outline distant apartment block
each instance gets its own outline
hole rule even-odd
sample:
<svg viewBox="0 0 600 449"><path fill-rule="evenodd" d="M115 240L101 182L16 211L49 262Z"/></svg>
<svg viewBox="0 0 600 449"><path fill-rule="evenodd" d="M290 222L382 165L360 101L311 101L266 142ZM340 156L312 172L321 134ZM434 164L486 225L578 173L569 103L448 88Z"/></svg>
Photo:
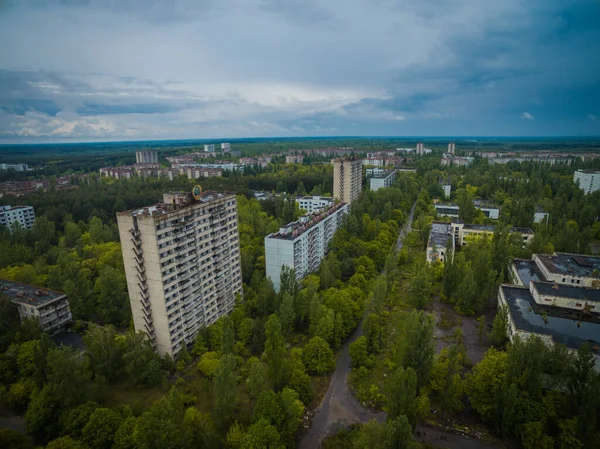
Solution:
<svg viewBox="0 0 600 449"><path fill-rule="evenodd" d="M327 252L328 245L337 230L341 225L344 217L348 212L349 206L344 203L338 203L315 215L307 215L281 228L278 232L265 237L266 276L272 281L276 291L280 290L280 278L284 265L294 270L298 281L308 274L317 270L321 261Z"/></svg>
<svg viewBox="0 0 600 449"><path fill-rule="evenodd" d="M0 163L0 170L12 170L20 172L26 171L30 170L29 169L27 164L12 164Z"/></svg>
<svg viewBox="0 0 600 449"><path fill-rule="evenodd" d="M573 181L583 190L585 194L589 194L598 190L600 190L600 171L590 170L577 170L574 174Z"/></svg>
<svg viewBox="0 0 600 449"><path fill-rule="evenodd" d="M237 296L242 294L242 282L236 199L234 194L209 191L203 193L197 185L192 194L179 192L164 194L162 203L132 211L117 213L117 218L135 331L143 331L160 354L174 355L185 346L194 342L198 332L232 310Z"/></svg>
<svg viewBox="0 0 600 449"><path fill-rule="evenodd" d="M286 155L285 160L286 164L302 164L304 159L304 156L302 155Z"/></svg>
<svg viewBox="0 0 600 449"><path fill-rule="evenodd" d="M137 151L136 154L136 163L139 164L157 164L159 163L157 151L154 151L146 150L144 151Z"/></svg>
<svg viewBox="0 0 600 449"><path fill-rule="evenodd" d="M455 153L455 144L454 142L450 142L448 145L448 149L447 151L449 154L454 155Z"/></svg>
<svg viewBox="0 0 600 449"><path fill-rule="evenodd" d="M306 196L295 199L297 204L298 204L300 209L305 210L309 214L317 213L321 211L326 208L333 206L335 203L335 199L331 197L317 196Z"/></svg>
<svg viewBox="0 0 600 449"><path fill-rule="evenodd" d="M360 159L352 158L347 158L343 159L335 159L333 163L334 167L333 191L333 196L341 201L341 202L349 204L358 198L362 189L362 165Z"/></svg>
<svg viewBox="0 0 600 449"><path fill-rule="evenodd" d="M44 331L50 334L55 333L63 329L72 321L72 317L68 300L64 294L59 292L40 287L22 283L0 279L0 293L10 299L12 303L16 304L21 320L30 319L38 319L41 326Z"/></svg>
<svg viewBox="0 0 600 449"><path fill-rule="evenodd" d="M157 164L137 164L133 166L106 167L100 168L100 176L110 177L121 180L125 179L129 180L135 177L146 178L165 178L171 180L178 176L177 170L166 168L162 168Z"/></svg>
<svg viewBox="0 0 600 449"><path fill-rule="evenodd" d="M220 168L209 168L201 166L183 166L179 168L179 174L185 176L189 179L209 178L214 177L218 177L222 176L223 170Z"/></svg>
<svg viewBox="0 0 600 449"><path fill-rule="evenodd" d="M29 206L14 206L7 205L3 206L0 206L0 226L4 226L10 230L14 222L17 222L22 229L32 229L35 219L35 213L33 207Z"/></svg>
<svg viewBox="0 0 600 449"><path fill-rule="evenodd" d="M231 151L231 148L230 143L221 143L221 150L223 153L227 153Z"/></svg>
<svg viewBox="0 0 600 449"><path fill-rule="evenodd" d="M384 158L377 158L373 158L363 159L362 161L362 165L365 166L379 167L383 167L387 164Z"/></svg>
<svg viewBox="0 0 600 449"><path fill-rule="evenodd" d="M390 187L394 182L396 178L396 170L389 170L374 176L370 177L369 182L370 190L375 191L381 188Z"/></svg>
<svg viewBox="0 0 600 449"><path fill-rule="evenodd" d="M422 142L418 142L416 146L416 154L421 155L423 154L424 148L424 144Z"/></svg>
<svg viewBox="0 0 600 449"><path fill-rule="evenodd" d="M204 152L210 153L214 153L215 151L215 145L213 144L205 144L204 147Z"/></svg>

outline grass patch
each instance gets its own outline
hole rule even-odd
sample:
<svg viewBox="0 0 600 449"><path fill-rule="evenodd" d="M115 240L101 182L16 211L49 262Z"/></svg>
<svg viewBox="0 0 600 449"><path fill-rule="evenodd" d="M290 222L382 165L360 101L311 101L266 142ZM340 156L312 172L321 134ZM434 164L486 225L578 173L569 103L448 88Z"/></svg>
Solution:
<svg viewBox="0 0 600 449"><path fill-rule="evenodd" d="M119 383L110 386L110 394L104 402L107 407L116 407L120 405L124 405L129 404L135 414L140 414L147 410L152 403L162 398L167 393L162 387L138 388L128 383Z"/></svg>

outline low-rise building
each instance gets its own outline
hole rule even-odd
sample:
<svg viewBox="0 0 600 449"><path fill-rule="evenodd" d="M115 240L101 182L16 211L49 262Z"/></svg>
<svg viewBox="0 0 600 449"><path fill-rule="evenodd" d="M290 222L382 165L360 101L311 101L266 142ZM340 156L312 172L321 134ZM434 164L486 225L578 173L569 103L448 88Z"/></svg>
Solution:
<svg viewBox="0 0 600 449"><path fill-rule="evenodd" d="M12 170L20 172L27 171L29 170L28 165L23 163L24 164L12 164L0 163L0 170Z"/></svg>
<svg viewBox="0 0 600 449"><path fill-rule="evenodd" d="M304 159L304 156L302 155L286 155L285 160L287 165L288 164L302 164Z"/></svg>
<svg viewBox="0 0 600 449"><path fill-rule="evenodd" d="M52 334L64 329L68 323L72 322L72 317L68 300L65 294L44 288L18 282L0 279L0 293L10 299L12 303L16 304L21 320L30 319L38 319L41 327L47 333Z"/></svg>
<svg viewBox="0 0 600 449"><path fill-rule="evenodd" d="M589 194L595 191L600 190L600 171L592 170L577 170L574 174L573 181L583 190L585 194Z"/></svg>
<svg viewBox="0 0 600 449"><path fill-rule="evenodd" d="M486 218L490 218L495 220L499 219L500 209L496 206L486 201L482 200L474 200L473 203L476 208L482 211Z"/></svg>
<svg viewBox="0 0 600 449"><path fill-rule="evenodd" d="M317 196L305 196L303 197L296 198L296 202L299 206L299 208L305 211L310 214L317 213L321 211L326 208L333 206L335 203L335 199L331 197Z"/></svg>
<svg viewBox="0 0 600 449"><path fill-rule="evenodd" d="M368 168L365 170L367 179L368 178L374 176L379 176L386 172L386 170L382 168L376 167L374 168Z"/></svg>
<svg viewBox="0 0 600 449"><path fill-rule="evenodd" d="M532 258L543 275L545 280L552 282L597 288L600 288L600 257L585 255L562 253L556 253L552 254L534 254Z"/></svg>
<svg viewBox="0 0 600 449"><path fill-rule="evenodd" d="M370 190L375 191L381 188L390 187L396 179L396 170L388 170L374 176L371 176L369 180Z"/></svg>
<svg viewBox="0 0 600 449"><path fill-rule="evenodd" d="M536 336L549 345L562 344L570 351L576 351L584 344L590 344L595 360L595 370L600 372L600 318L597 312L578 310L552 305L554 297L546 304L541 304L537 302L529 287L504 284L499 287L498 300L498 306L506 309L508 313L507 335L512 342L518 337L523 340ZM583 296L597 306L596 293L580 287L571 287L580 291L575 296ZM559 293L573 296L573 292L565 292ZM573 299L565 297L565 302ZM539 297L546 302L544 297ZM559 294L557 289L554 293Z"/></svg>
<svg viewBox="0 0 600 449"><path fill-rule="evenodd" d="M10 230L13 224L17 221L22 229L31 229L35 221L35 213L32 206L15 206L5 205L0 207L0 226L4 226Z"/></svg>
<svg viewBox="0 0 600 449"><path fill-rule="evenodd" d="M456 242L456 246L461 247L484 238L492 238L495 231L495 225L464 224L460 221L452 222L453 232ZM529 245L535 236L535 233L530 228L512 227L508 230L512 234L520 234L522 241L523 247Z"/></svg>
<svg viewBox="0 0 600 449"><path fill-rule="evenodd" d="M459 206L455 204L445 203L438 203L434 205L434 206L438 215L450 217L455 218L459 218L459 210L460 210Z"/></svg>
<svg viewBox="0 0 600 449"><path fill-rule="evenodd" d="M541 206L537 205L536 204L533 220L534 223L541 223L545 220L549 220L549 215Z"/></svg>
<svg viewBox="0 0 600 449"><path fill-rule="evenodd" d="M437 261L444 263L446 262L448 256L454 252L455 244L453 233L452 225L451 223L439 222L433 221L427 245L426 258L427 262L430 263Z"/></svg>
<svg viewBox="0 0 600 449"><path fill-rule="evenodd" d="M308 274L317 270L337 229L341 226L344 216L348 213L349 205L345 203L338 203L322 211L318 214L306 215L295 222L289 223L278 231L265 237L266 275L273 283L275 290L279 292L281 272L285 266L294 270L297 281L301 279Z"/></svg>

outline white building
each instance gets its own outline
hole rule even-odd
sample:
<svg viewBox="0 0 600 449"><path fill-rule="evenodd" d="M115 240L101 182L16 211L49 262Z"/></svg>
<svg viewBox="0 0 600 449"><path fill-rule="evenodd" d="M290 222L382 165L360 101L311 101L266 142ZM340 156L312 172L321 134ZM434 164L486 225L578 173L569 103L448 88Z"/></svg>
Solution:
<svg viewBox="0 0 600 449"><path fill-rule="evenodd" d="M444 203L438 203L434 205L434 206L438 215L442 216L446 216L454 218L458 218L460 209L458 205L454 204Z"/></svg>
<svg viewBox="0 0 600 449"><path fill-rule="evenodd" d="M204 192L197 185L192 193L169 193L164 195L162 203L132 211L117 213L117 218L130 300L135 330L144 332L160 354L174 355L185 346L194 342L198 332L232 310L237 296L242 294L242 282L236 196L230 193Z"/></svg>
<svg viewBox="0 0 600 449"><path fill-rule="evenodd" d="M385 166L385 159L381 158L371 158L369 159L363 159L362 161L362 165L365 166L381 167Z"/></svg>
<svg viewBox="0 0 600 449"><path fill-rule="evenodd" d="M13 170L21 172L24 171L28 171L29 169L27 164L12 164L0 163L0 170Z"/></svg>
<svg viewBox="0 0 600 449"><path fill-rule="evenodd" d="M450 199L451 195L451 184L447 183L448 184L443 184L442 186L444 193L445 200L446 199Z"/></svg>
<svg viewBox="0 0 600 449"><path fill-rule="evenodd" d="M577 170L574 174L574 182L583 190L585 194L589 194L595 191L600 190L600 171L590 170Z"/></svg>
<svg viewBox="0 0 600 449"><path fill-rule="evenodd" d="M66 325L72 321L72 317L68 300L64 294L62 293L32 285L0 279L0 293L10 299L12 303L16 304L21 320L30 319L38 319L41 326L44 331L50 334L55 333L63 329Z"/></svg>
<svg viewBox="0 0 600 449"><path fill-rule="evenodd" d="M473 203L476 208L483 212L484 216L491 219L498 220L500 211L498 207L492 204L482 200L474 200Z"/></svg>
<svg viewBox="0 0 600 449"><path fill-rule="evenodd" d="M392 185L396 178L396 170L388 170L390 171L385 171L381 174L370 177L369 181L370 185L370 190L375 191L381 188L388 187Z"/></svg>
<svg viewBox="0 0 600 449"><path fill-rule="evenodd" d="M158 164L158 153L155 151L147 150L143 150L145 151L137 151L136 154L136 163L139 164Z"/></svg>
<svg viewBox="0 0 600 449"><path fill-rule="evenodd" d="M230 143L221 143L221 151L224 153L230 152L231 148Z"/></svg>
<svg viewBox="0 0 600 449"><path fill-rule="evenodd" d="M296 198L296 202L299 206L299 208L305 211L310 214L317 213L326 208L333 206L335 203L335 199L331 197L315 196L306 196L302 197Z"/></svg>
<svg viewBox="0 0 600 449"><path fill-rule="evenodd" d="M17 206L13 207L9 205L0 206L0 226L4 226L10 230L13 222L18 222L22 229L32 229L35 219L35 215L33 207L29 206Z"/></svg>
<svg viewBox="0 0 600 449"><path fill-rule="evenodd" d="M266 275L272 281L276 291L280 289L280 278L283 267L287 266L295 271L296 279L299 280L308 274L317 270L337 229L341 226L343 218L348 212L349 208L348 204L338 203L316 215L309 215L302 217L297 221L280 228L279 232L266 236L265 241Z"/></svg>
<svg viewBox="0 0 600 449"><path fill-rule="evenodd" d="M541 223L549 218L549 214L540 206L536 204L533 220L534 223Z"/></svg>
<svg viewBox="0 0 600 449"><path fill-rule="evenodd" d="M213 144L205 144L204 146L204 150L205 152L214 153L215 151L215 145Z"/></svg>

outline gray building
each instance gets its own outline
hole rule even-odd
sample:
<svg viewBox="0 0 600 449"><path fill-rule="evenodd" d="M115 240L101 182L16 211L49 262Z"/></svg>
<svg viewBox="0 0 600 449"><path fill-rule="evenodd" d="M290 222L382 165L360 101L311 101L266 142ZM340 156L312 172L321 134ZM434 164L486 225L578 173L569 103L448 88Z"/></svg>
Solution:
<svg viewBox="0 0 600 449"><path fill-rule="evenodd" d="M375 191L381 188L388 187L392 185L396 178L396 170L386 170L370 177L369 180L369 186L371 191Z"/></svg>
<svg viewBox="0 0 600 449"><path fill-rule="evenodd" d="M158 155L156 151L146 150L142 151L137 151L136 154L136 163L139 164L158 164Z"/></svg>
<svg viewBox="0 0 600 449"><path fill-rule="evenodd" d="M13 223L17 222L22 229L26 229L28 230L32 228L35 221L35 214L32 206L14 206L6 205L4 206L0 206L0 226L4 226L10 230Z"/></svg>

